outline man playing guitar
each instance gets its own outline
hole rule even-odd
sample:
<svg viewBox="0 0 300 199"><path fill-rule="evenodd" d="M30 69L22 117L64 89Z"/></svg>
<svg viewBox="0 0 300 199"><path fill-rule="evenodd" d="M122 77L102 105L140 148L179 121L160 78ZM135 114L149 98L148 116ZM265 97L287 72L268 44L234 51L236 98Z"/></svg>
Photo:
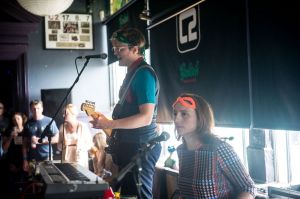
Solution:
<svg viewBox="0 0 300 199"><path fill-rule="evenodd" d="M114 161L118 165L120 170L130 163L132 159L139 151L142 146L157 135L156 128L157 130L156 121L157 107L159 84L154 69L145 62L143 57L144 53L145 39L142 33L138 30L134 28L128 28L115 31L111 38L114 54L118 58L120 66L127 66L128 70L119 93L120 101L125 96L123 101L117 104L113 111L112 120L100 114L93 118L90 122L93 128L104 129L113 129L113 133L115 143L113 147L112 153ZM160 155L161 149L161 145L157 144L148 153L147 158L143 158L141 162L142 171L141 172L141 188L139 192L133 172L128 172L120 183L121 189L121 195L136 195L144 199L152 199L152 183L156 163Z"/></svg>

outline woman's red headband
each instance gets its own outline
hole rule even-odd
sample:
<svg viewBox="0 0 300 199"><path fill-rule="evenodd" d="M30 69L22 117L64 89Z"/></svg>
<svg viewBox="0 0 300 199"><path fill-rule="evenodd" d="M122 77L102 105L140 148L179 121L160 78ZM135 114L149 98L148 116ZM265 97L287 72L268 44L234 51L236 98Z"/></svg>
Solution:
<svg viewBox="0 0 300 199"><path fill-rule="evenodd" d="M178 103L179 103L183 106L189 108L196 109L196 105L195 100L191 97L178 97L174 103L173 103L172 107L174 108L174 106Z"/></svg>

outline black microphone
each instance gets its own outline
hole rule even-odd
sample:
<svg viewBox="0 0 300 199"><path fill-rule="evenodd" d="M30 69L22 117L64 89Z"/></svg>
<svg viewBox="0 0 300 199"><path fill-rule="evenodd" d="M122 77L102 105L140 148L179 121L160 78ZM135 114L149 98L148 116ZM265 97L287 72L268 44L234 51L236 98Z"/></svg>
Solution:
<svg viewBox="0 0 300 199"><path fill-rule="evenodd" d="M222 140L225 141L227 140L230 141L234 140L234 137L232 136L228 137L221 137Z"/></svg>
<svg viewBox="0 0 300 199"><path fill-rule="evenodd" d="M107 58L107 54L105 53L100 53L102 54L90 55L82 56L78 56L77 59L88 59L95 58L106 59Z"/></svg>
<svg viewBox="0 0 300 199"><path fill-rule="evenodd" d="M164 131L165 132L160 133L162 134L148 141L149 144L153 144L158 143L163 141L167 141L170 137L169 133L168 133Z"/></svg>
<svg viewBox="0 0 300 199"><path fill-rule="evenodd" d="M152 148L157 144L160 142L168 140L170 137L169 133L168 133L164 131L164 133L163 131L160 135L155 137L144 144L142 146L140 149L140 151L145 151Z"/></svg>

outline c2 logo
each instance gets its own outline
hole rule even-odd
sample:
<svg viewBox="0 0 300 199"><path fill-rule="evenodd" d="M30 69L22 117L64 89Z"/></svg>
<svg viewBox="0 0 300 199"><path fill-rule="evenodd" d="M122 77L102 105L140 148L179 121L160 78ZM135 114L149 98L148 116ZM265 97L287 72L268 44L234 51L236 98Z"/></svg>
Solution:
<svg viewBox="0 0 300 199"><path fill-rule="evenodd" d="M180 14L176 19L176 30L177 48L180 53L184 53L193 50L197 48L200 42L200 12L199 5L197 6L192 8Z"/></svg>

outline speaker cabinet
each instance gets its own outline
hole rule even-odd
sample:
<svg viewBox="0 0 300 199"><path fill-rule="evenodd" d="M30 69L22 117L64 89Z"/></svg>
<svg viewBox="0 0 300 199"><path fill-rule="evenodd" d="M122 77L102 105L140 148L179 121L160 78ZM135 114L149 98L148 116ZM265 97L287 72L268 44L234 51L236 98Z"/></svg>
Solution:
<svg viewBox="0 0 300 199"><path fill-rule="evenodd" d="M270 131L261 129L251 129L249 136L249 143L251 147L256 148L272 148L271 141L271 135Z"/></svg>
<svg viewBox="0 0 300 199"><path fill-rule="evenodd" d="M61 88L63 89L42 89L41 92L41 99L43 102L44 107L44 111L43 114L45 115L53 118L56 112L59 111L56 117L54 118L56 123L59 129L60 124L62 124L64 119L63 118L63 110L65 105L72 102L71 92L70 94L64 102L64 103L60 109L61 110L58 110L61 103L62 103L66 96L69 89Z"/></svg>
<svg viewBox="0 0 300 199"><path fill-rule="evenodd" d="M247 148L248 166L250 175L255 182L258 183L265 183L274 182L275 178L274 173L274 157L273 150L270 148L257 148L249 147Z"/></svg>

